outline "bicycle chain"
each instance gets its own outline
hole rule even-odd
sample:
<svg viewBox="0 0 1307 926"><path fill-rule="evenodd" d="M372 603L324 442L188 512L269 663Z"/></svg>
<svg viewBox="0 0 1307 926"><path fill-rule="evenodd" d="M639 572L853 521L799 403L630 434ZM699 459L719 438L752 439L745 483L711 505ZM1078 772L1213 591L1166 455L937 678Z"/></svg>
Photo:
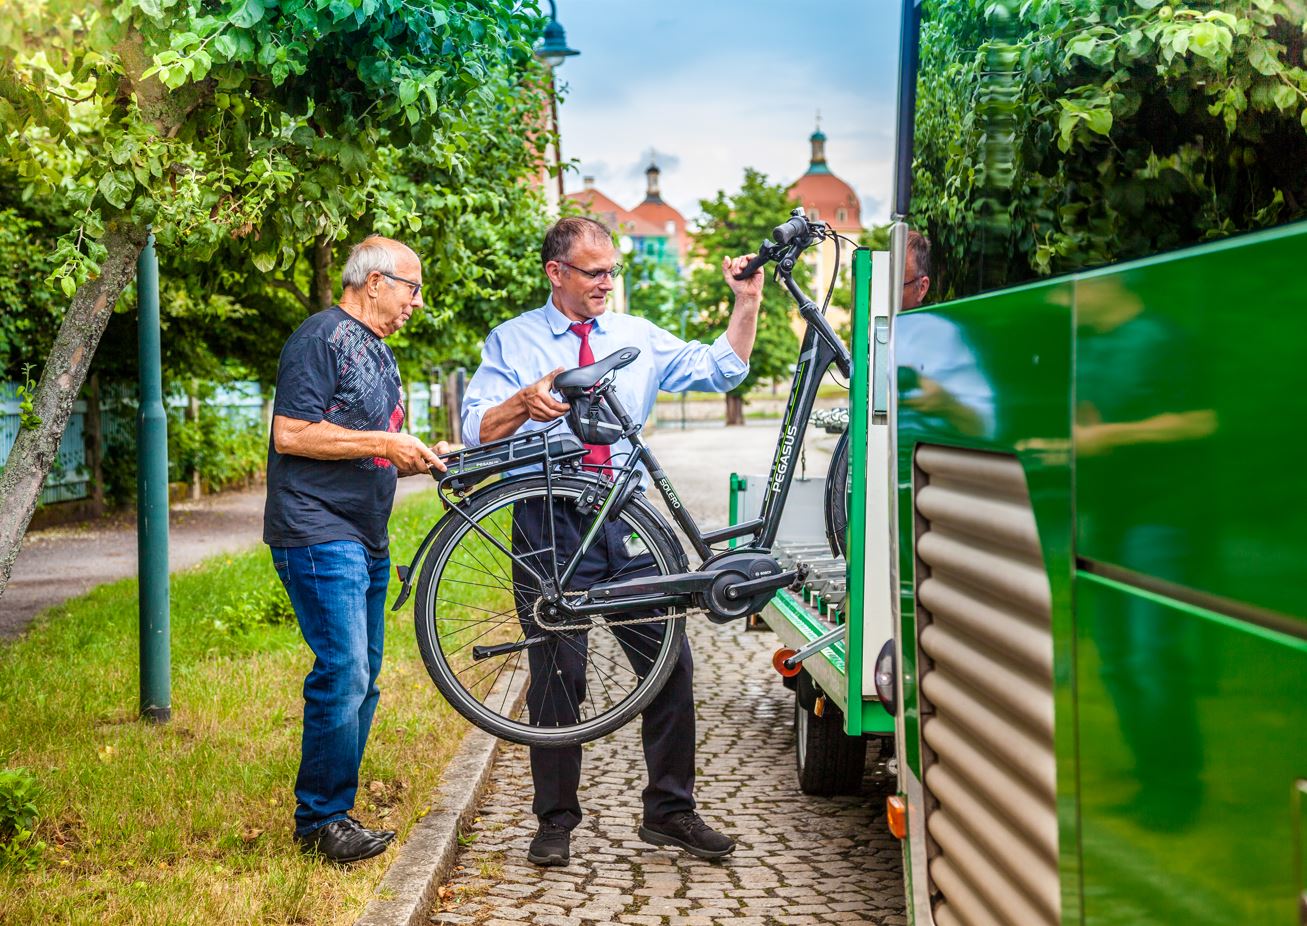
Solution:
<svg viewBox="0 0 1307 926"><path fill-rule="evenodd" d="M707 609L699 608L691 608L677 614L654 616L624 620L615 623L611 622L605 622L604 626L618 627L631 626L665 621L673 619L705 616L709 613ZM575 624L553 625L542 623L539 619L539 610L544 602L544 597L539 597L533 609L536 613L536 622L538 626L547 631L587 630L600 625L592 619L584 623ZM586 592L569 592L563 597L580 598L585 596Z"/></svg>

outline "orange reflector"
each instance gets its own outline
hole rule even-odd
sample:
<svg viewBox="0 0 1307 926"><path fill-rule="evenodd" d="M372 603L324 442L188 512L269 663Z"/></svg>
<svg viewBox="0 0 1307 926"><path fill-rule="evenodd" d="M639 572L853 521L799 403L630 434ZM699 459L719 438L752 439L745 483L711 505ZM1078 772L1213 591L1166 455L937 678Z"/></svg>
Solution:
<svg viewBox="0 0 1307 926"><path fill-rule="evenodd" d="M898 839L905 839L907 832L907 808L902 796L895 796L887 797L887 820L890 831Z"/></svg>
<svg viewBox="0 0 1307 926"><path fill-rule="evenodd" d="M773 665L782 676L787 678L797 676L801 670L801 664L796 664L793 668L789 668L784 665L784 661L796 654L796 650L789 648L780 648L774 653L773 660Z"/></svg>

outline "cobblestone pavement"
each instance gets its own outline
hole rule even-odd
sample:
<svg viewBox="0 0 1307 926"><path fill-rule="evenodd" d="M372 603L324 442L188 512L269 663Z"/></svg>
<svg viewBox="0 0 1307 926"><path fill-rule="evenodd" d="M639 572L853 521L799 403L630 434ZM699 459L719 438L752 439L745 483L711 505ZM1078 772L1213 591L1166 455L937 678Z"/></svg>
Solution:
<svg viewBox="0 0 1307 926"><path fill-rule="evenodd" d="M798 926L802 924L901 924L905 923L900 848L884 823L884 799L894 785L882 765L870 761L860 796L833 798L808 797L798 791L793 764L793 699L769 664L777 639L769 632L745 632L740 621L722 627L699 619L690 628L696 660L696 695L699 723L697 799L706 820L738 839L737 851L718 864L642 843L636 835L645 776L636 723L586 748L581 800L587 816L573 834L570 866L540 869L524 859L536 822L529 812L531 789L525 747L504 746L478 820L430 919L433 924L496 926L581 926L594 923L645 926Z"/></svg>

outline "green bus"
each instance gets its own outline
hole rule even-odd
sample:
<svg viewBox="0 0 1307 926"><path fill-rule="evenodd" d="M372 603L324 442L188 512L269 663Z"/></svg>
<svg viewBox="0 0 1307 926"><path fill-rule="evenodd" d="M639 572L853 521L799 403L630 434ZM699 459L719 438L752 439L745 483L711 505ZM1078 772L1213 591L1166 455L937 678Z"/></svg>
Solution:
<svg viewBox="0 0 1307 926"><path fill-rule="evenodd" d="M902 828L909 923L1108 926L1307 923L1307 484L1307 360L1307 7L1299 0L969 3L907 0L903 14L895 212L888 306L872 301L854 339L864 347L853 409L850 584L865 578L863 610L889 609L895 637L877 676L880 697L893 707L899 778L892 816ZM909 227L932 242L928 304L898 312ZM874 318L889 323L880 365L892 381L883 413L890 465L866 449L876 424ZM884 564L876 506L889 509L891 563ZM882 602L868 577L888 575Z"/></svg>

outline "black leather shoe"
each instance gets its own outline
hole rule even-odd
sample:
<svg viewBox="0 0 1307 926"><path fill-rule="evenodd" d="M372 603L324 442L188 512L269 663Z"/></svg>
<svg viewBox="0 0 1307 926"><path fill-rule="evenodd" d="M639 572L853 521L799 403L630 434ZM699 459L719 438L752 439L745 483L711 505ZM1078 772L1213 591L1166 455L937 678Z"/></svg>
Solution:
<svg viewBox="0 0 1307 926"><path fill-rule="evenodd" d="M395 839L396 831L385 829L375 829L364 826L358 821L351 817L348 818L357 824L360 829L387 845Z"/></svg>
<svg viewBox="0 0 1307 926"><path fill-rule="evenodd" d="M542 822L530 845L527 856L528 861L540 866L562 866L568 864L570 857L570 831L565 827L548 822Z"/></svg>
<svg viewBox="0 0 1307 926"><path fill-rule="evenodd" d="M316 854L338 864L347 864L371 858L385 851L387 843L375 837L355 820L347 818L324 825L304 836L295 837L302 851L308 854Z"/></svg>
<svg viewBox="0 0 1307 926"><path fill-rule="evenodd" d="M735 843L731 838L714 830L694 811L682 811L671 815L666 821L655 823L647 821L639 828L639 837L644 841L653 845L678 847L699 858L712 860L722 858L735 850Z"/></svg>

